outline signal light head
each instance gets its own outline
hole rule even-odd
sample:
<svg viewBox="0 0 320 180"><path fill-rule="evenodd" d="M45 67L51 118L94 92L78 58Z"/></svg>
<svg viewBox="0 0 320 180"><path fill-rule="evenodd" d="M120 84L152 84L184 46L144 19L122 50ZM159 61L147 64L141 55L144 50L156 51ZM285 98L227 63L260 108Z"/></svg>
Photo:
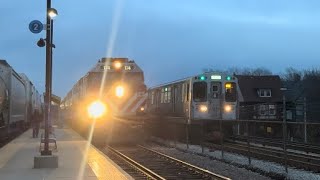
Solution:
<svg viewBox="0 0 320 180"><path fill-rule="evenodd" d="M227 76L226 79L226 80L230 81L232 79L231 76Z"/></svg>

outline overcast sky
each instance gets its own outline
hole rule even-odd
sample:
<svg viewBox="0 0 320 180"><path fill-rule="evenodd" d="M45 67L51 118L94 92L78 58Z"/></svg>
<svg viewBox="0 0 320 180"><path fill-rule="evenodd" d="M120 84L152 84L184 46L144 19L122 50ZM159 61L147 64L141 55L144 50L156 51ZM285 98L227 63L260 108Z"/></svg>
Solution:
<svg viewBox="0 0 320 180"><path fill-rule="evenodd" d="M109 56L116 57L127 57L136 61L144 71L147 85L153 85L200 73L203 68L224 69L231 67L266 67L275 73L279 73L289 66L300 69L305 68L319 67L320 53L320 1L280 0L218 0L111 0L52 0L52 5L58 10L59 16L55 19L54 40L56 47L54 51L53 84L53 93L64 97L76 81L82 77L101 57ZM45 32L38 34L32 34L28 28L29 21L37 19L45 23L45 16L46 0L0 0L0 59L5 59L16 71L25 73L34 83L40 91L44 91L45 73L45 48L38 48L36 43L40 37L45 37Z"/></svg>

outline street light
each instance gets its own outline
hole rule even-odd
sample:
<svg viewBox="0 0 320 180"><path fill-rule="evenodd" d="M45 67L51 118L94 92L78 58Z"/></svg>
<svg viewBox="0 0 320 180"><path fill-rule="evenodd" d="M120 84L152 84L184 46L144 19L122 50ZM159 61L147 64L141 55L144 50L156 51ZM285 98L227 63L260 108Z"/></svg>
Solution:
<svg viewBox="0 0 320 180"><path fill-rule="evenodd" d="M52 155L52 153L49 149L49 116L51 105L52 85L52 49L53 45L52 41L53 37L53 21L52 19L58 15L57 10L53 8L51 8L51 0L47 0L47 4L46 25L47 25L46 32L46 78L45 99L45 128L44 145L44 149L45 150L41 151L41 155ZM40 45L44 45L42 44L40 43Z"/></svg>
<svg viewBox="0 0 320 180"><path fill-rule="evenodd" d="M49 8L48 10L48 14L51 19L55 18L58 14L57 10L53 8Z"/></svg>

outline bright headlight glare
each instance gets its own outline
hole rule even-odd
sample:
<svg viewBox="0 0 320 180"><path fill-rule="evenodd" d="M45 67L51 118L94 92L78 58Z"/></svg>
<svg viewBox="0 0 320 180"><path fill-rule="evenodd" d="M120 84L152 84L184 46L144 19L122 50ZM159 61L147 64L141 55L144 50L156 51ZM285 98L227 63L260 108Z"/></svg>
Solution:
<svg viewBox="0 0 320 180"><path fill-rule="evenodd" d="M104 104L100 101L95 101L93 102L89 105L87 111L88 109L88 113L91 118L98 118L102 116L103 116L106 111L106 107L105 104Z"/></svg>
<svg viewBox="0 0 320 180"><path fill-rule="evenodd" d="M116 69L120 69L122 66L121 62L116 62L115 61L114 66Z"/></svg>
<svg viewBox="0 0 320 180"><path fill-rule="evenodd" d="M119 85L119 86L116 87L116 92L115 92L117 97L123 97L124 95L124 87Z"/></svg>

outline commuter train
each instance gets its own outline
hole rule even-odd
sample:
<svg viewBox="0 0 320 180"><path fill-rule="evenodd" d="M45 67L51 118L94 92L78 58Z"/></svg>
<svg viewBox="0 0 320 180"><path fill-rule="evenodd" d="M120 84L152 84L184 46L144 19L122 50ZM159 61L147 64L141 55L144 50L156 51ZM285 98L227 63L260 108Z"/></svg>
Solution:
<svg viewBox="0 0 320 180"><path fill-rule="evenodd" d="M148 89L148 99L146 105L146 112L149 119L154 119L160 121L164 121L168 124L174 123L179 124L183 127L187 124L194 130L200 127L199 125L204 125L207 132L213 132L219 128L219 120L224 121L224 131L228 133L232 131L232 125L225 122L232 120L236 120L238 117L238 82L236 77L220 73L207 72L202 74L153 87ZM166 124L163 124L164 127L155 129L165 129ZM200 134L199 131L196 130L195 134Z"/></svg>
<svg viewBox="0 0 320 180"><path fill-rule="evenodd" d="M9 136L13 133L20 132L29 127L32 119L32 115L34 111L38 111L42 114L42 103L40 95L33 84L28 78L25 74L19 74L4 60L0 60L0 139L3 139Z"/></svg>
<svg viewBox="0 0 320 180"><path fill-rule="evenodd" d="M83 134L87 134L93 119L96 119L95 132L96 134L99 129L104 132L104 128L113 116L122 116L135 115L144 111L144 104L147 97L146 94L146 87L144 83L144 75L142 70L134 61L127 58L101 58L98 62L86 75L81 78L77 82L62 101L61 108L63 109L65 118L73 128ZM98 113L103 111L104 113L100 116L91 113Z"/></svg>

